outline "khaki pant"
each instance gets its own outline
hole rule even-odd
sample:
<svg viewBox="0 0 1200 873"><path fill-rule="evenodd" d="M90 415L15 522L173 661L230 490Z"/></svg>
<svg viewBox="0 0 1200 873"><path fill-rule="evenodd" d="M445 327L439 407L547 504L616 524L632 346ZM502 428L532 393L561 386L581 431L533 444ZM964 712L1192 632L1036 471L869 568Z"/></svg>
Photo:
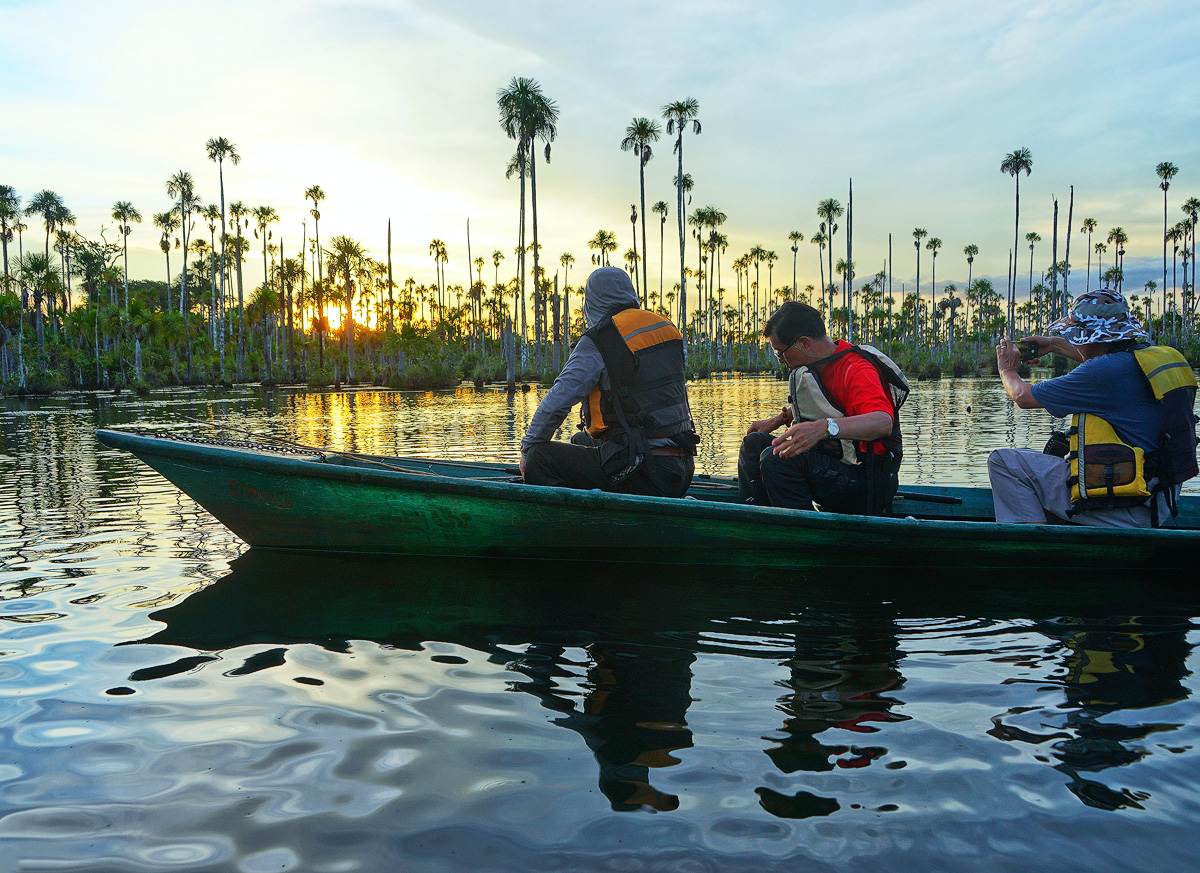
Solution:
<svg viewBox="0 0 1200 873"><path fill-rule="evenodd" d="M988 456L988 469L997 523L1047 523L1047 515L1085 526L1122 528L1151 528L1151 515L1149 506L1082 511L1073 517L1067 516L1071 506L1067 481L1069 470L1068 462L1061 458L1027 449L997 449ZM1170 526L1170 514L1162 494L1156 496L1159 503L1159 525Z"/></svg>

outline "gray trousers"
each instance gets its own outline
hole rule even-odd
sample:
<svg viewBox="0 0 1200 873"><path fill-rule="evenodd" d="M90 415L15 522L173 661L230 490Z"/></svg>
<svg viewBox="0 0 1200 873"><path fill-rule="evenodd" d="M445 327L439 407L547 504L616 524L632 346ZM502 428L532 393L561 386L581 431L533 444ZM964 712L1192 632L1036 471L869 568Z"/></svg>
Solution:
<svg viewBox="0 0 1200 873"><path fill-rule="evenodd" d="M1121 528L1151 528L1150 506L1091 510L1069 517L1068 513L1071 507L1068 484L1069 466L1065 459L1027 449L1005 449L991 451L988 460L988 469L994 505L996 521L1002 523L1046 523L1049 516L1087 526ZM1159 519L1162 526L1170 526L1170 514L1162 494L1155 496L1159 503Z"/></svg>

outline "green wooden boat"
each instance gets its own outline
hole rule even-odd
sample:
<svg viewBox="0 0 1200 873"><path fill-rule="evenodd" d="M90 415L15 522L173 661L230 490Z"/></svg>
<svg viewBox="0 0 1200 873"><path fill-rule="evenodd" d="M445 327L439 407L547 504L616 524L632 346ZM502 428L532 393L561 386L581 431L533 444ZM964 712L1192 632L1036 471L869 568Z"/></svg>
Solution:
<svg viewBox="0 0 1200 873"><path fill-rule="evenodd" d="M396 555L593 561L740 567L1088 567L1193 568L1200 559L1200 497L1182 497L1177 529L1110 531L1067 525L1002 525L994 522L989 488L904 486L894 506L895 517L879 518L747 506L736 503L736 483L729 478L698 476L686 500L526 486L513 481L511 466L421 458L354 455L303 447L101 430L96 435L102 444L131 452L191 497L253 548Z"/></svg>

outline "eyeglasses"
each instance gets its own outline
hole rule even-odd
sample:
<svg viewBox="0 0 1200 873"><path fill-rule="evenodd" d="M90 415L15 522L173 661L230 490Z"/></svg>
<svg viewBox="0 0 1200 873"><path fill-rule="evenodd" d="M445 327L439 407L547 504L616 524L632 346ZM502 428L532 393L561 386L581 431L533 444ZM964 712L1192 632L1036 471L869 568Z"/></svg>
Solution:
<svg viewBox="0 0 1200 873"><path fill-rule="evenodd" d="M800 341L798 339L786 347L782 350L773 350L775 355L780 363L786 363L785 358L787 351L796 346L796 343Z"/></svg>

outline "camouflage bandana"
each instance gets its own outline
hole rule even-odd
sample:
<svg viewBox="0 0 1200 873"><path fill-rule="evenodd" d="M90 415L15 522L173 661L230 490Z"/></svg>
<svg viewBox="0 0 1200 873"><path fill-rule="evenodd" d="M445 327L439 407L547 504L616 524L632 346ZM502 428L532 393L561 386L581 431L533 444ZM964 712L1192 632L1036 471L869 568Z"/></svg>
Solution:
<svg viewBox="0 0 1200 873"><path fill-rule="evenodd" d="M1131 314L1125 299L1119 291L1101 289L1080 296L1075 300L1070 314L1050 324L1047 328L1047 333L1061 336L1073 345L1114 342L1133 340L1148 341L1149 335L1137 320Z"/></svg>

